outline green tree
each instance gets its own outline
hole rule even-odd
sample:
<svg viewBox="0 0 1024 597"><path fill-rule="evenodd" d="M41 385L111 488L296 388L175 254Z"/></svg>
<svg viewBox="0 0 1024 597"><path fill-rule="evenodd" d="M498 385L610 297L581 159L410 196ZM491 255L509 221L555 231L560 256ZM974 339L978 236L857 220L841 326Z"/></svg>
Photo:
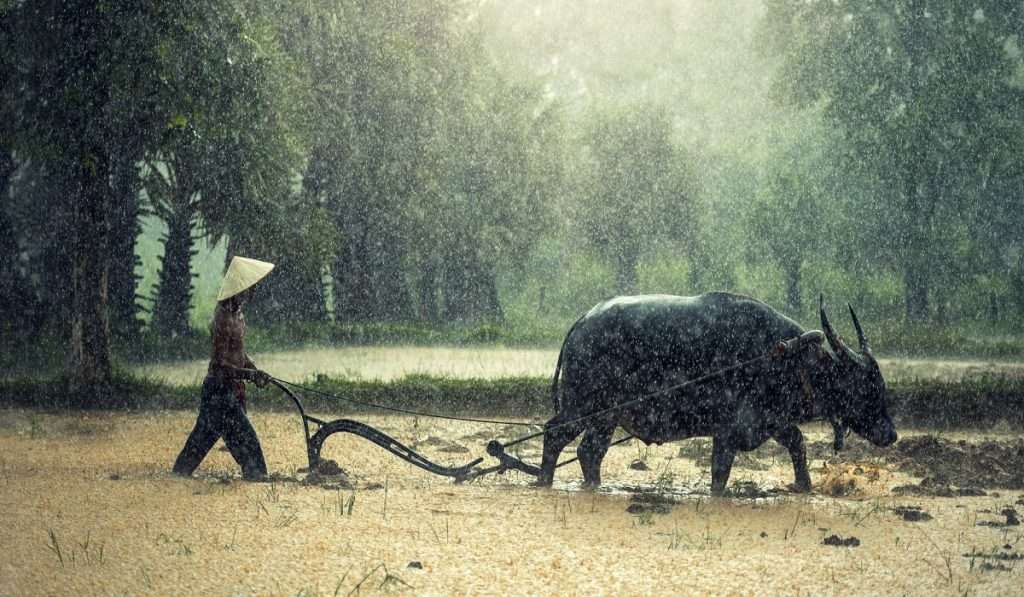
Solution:
<svg viewBox="0 0 1024 597"><path fill-rule="evenodd" d="M314 23L323 40L312 56L316 110L328 124L315 139L307 189L322 200L338 231L338 250L331 266L336 318L343 321L402 320L414 317L413 295L406 269L410 253L411 212L415 196L429 187L430 172L424 167L429 123L436 108L437 83L430 66L444 56L442 47L448 22L443 2L377 4L352 1L333 7Z"/></svg>
<svg viewBox="0 0 1024 597"><path fill-rule="evenodd" d="M593 115L586 136L585 178L581 182L579 202L575 216L591 246L614 264L617 293L631 293L636 291L638 263L644 250L657 241L682 239L691 226L691 193L686 172L688 165L682 152L676 148L671 139L671 119L664 109L650 104L605 110Z"/></svg>
<svg viewBox="0 0 1024 597"><path fill-rule="evenodd" d="M833 209L837 189L831 179L835 171L830 162L827 135L812 123L797 122L775 138L774 150L769 156L760 193L755 194L746 214L746 225L750 232L748 248L751 261L761 261L766 255L782 269L786 306L794 312L800 312L803 308L802 275L805 264L813 257L827 251L830 225L825 214Z"/></svg>
<svg viewBox="0 0 1024 597"><path fill-rule="evenodd" d="M72 392L87 401L100 397L112 374L108 304L110 182L112 155L121 144L133 145L140 133L151 129L139 75L148 71L152 50L139 32L149 28L145 5L83 1L15 3L4 6L0 53L7 54L12 94L8 108L16 119L12 136L16 152L28 161L47 162L52 169L67 168L68 191L67 210L72 215L69 240L70 268L65 283L71 297L68 371Z"/></svg>
<svg viewBox="0 0 1024 597"><path fill-rule="evenodd" d="M151 210L168 225L151 324L162 336L190 334L188 312L191 305L193 244L200 233L215 241L224 234L232 237L233 247L270 261L276 259L271 244L254 241L280 222L267 217L290 192L302 158L301 121L299 117L304 95L298 90L296 67L281 49L277 33L263 15L245 3L217 2L194 7L167 8L174 28L159 44L159 93L166 124L158 142L145 155L144 181Z"/></svg>
<svg viewBox="0 0 1024 597"><path fill-rule="evenodd" d="M71 247L67 241L72 235L72 205L67 199L73 189L70 177L70 168L60 159L44 160L38 159L21 162L12 178L4 211L9 219L12 234L10 248L17 251L9 267L22 272L23 292L18 295L28 301L24 322L28 333L55 336L65 345L70 342L71 294L70 282L71 260Z"/></svg>
<svg viewBox="0 0 1024 597"><path fill-rule="evenodd" d="M499 298L497 280L501 271L515 272L517 264L524 263L541 233L551 226L552 208L561 185L560 118L558 107L545 101L537 85L506 81L480 49L479 41L471 38L461 49L465 59L448 89L458 90L446 99L447 111L434 143L441 153L438 160L443 176L433 217L427 220L425 228L438 232L437 243L425 247L442 264L439 282L442 318L448 321L501 320L505 317Z"/></svg>
<svg viewBox="0 0 1024 597"><path fill-rule="evenodd" d="M305 56L313 86L313 101L318 120L303 186L305 195L328 211L337 230L337 252L331 265L336 319L344 321L403 320L417 318L434 321L502 317L496 282L499 269L527 249L536 226L545 222L541 187L533 181L533 165L542 162L539 144L553 112L544 110L535 91L500 79L465 6L445 0L404 5L351 2L319 6L294 27L309 34L294 42L296 56Z"/></svg>
<svg viewBox="0 0 1024 597"><path fill-rule="evenodd" d="M111 375L109 280L112 260L135 262L123 244L115 244L111 229L131 239L136 231L130 206L137 181L132 180L137 160L170 155L176 137L185 127L213 137L195 175L204 179L208 207L201 211L206 225L225 227L226 215L235 204L223 198L261 196L261 175L273 179L278 169L287 169L291 163L264 156L275 146L258 133L274 126L279 112L257 112L257 126L245 115L244 102L265 98L277 89L264 90L265 77L256 76L270 69L259 27L247 27L235 3L120 3L76 1L5 4L0 51L4 56L5 94L4 116L13 115L12 145L17 156L40 172L48 172L51 203L46 204L57 228L71 234L66 242L67 263L52 259L42 271L59 278L44 286L65 290L69 298L69 376L73 392L86 401L101 397ZM215 94L222 77L241 87L233 94ZM216 123L212 120L224 115L234 116ZM253 171L270 163L268 172ZM65 228L59 216L69 214ZM117 289L132 285L122 280Z"/></svg>
<svg viewBox="0 0 1024 597"><path fill-rule="evenodd" d="M767 3L766 38L786 56L775 83L779 96L799 106L821 105L827 121L841 130L850 181L862 187L864 203L856 208L872 231L864 234L869 254L883 251L893 256L903 281L907 318L918 321L932 314L938 276L949 277L942 269L955 253L949 240L960 236L958 214L969 210L967 203L976 193L993 153L1022 135L1021 121L1005 118L1022 101L1021 90L1011 79L1020 62L1020 51L1015 49L1023 16L1019 3L995 0L989 2L904 0L885 4L873 3L795 2L776 0Z"/></svg>

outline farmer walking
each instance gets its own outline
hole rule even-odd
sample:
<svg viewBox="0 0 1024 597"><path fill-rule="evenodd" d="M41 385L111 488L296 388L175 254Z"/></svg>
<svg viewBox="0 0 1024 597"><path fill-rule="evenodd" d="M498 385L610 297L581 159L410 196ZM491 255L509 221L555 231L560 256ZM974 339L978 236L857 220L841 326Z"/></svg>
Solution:
<svg viewBox="0 0 1024 597"><path fill-rule="evenodd" d="M212 355L203 385L199 410L195 425L173 467L173 473L185 476L191 475L219 438L223 437L229 451L242 470L243 478L247 480L264 480L267 475L265 460L257 435L246 415L244 381L252 381L261 388L270 380L266 373L257 369L244 350L245 323L242 308L252 295L254 285L262 279L274 268L274 264L234 255L225 274L218 296L212 327Z"/></svg>

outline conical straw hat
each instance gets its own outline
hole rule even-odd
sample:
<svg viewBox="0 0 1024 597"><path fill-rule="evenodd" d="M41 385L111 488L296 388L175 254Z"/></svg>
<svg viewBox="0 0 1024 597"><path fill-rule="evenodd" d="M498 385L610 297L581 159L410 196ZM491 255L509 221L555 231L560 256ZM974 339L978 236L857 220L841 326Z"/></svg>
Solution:
<svg viewBox="0 0 1024 597"><path fill-rule="evenodd" d="M233 256L223 280L218 296L216 301L222 301L244 291L258 282L268 274L275 266L271 263L245 257Z"/></svg>

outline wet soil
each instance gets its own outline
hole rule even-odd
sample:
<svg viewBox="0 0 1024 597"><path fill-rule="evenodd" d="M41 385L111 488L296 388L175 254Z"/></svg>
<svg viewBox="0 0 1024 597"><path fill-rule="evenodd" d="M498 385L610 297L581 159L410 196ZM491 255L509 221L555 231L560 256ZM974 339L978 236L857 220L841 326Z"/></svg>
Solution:
<svg viewBox="0 0 1024 597"><path fill-rule="evenodd" d="M902 440L885 451L851 438L846 451L835 457L825 427L807 427L813 489L810 494L792 493L789 455L772 442L736 461L726 498L712 498L703 438L653 447L634 441L610 448L602 470L605 482L599 491L583 490L577 464L558 469L553 489L531 488L529 476L511 472L460 485L422 471L357 438L337 435L326 442L323 467L309 474L298 418L256 409L250 415L263 444L271 474L267 483L245 483L229 453L213 450L192 480L175 477L166 472L194 422L195 413L59 415L22 410L0 412L0 501L4 506L4 531L0 536L0 594L206 594L210 595L481 594L975 594L1018 595L1024 583L1024 491L1015 488L1022 439L1019 434L946 434L901 430ZM365 420L442 465L460 464L482 454L488 439L521 435L529 429L368 416ZM539 443L527 442L520 453L532 462L539 456ZM921 494L900 494L898 487L922 487ZM948 498L933 490L948 487Z"/></svg>
<svg viewBox="0 0 1024 597"><path fill-rule="evenodd" d="M920 486L933 489L932 495L946 495L948 487L957 495L975 495L972 490L997 488L1024 489L1024 439L1008 439L1000 441L969 442L965 440L950 440L930 434L903 438L890 448L878 448L863 440L849 441L840 457L847 460L881 459L899 471L922 478ZM816 442L809 450L818 457L825 457L831 448Z"/></svg>
<svg viewBox="0 0 1024 597"><path fill-rule="evenodd" d="M847 437L843 451L835 453L831 440L810 440L806 444L808 458L829 463L866 461L883 463L890 469L923 478L915 491L907 488L906 493L941 496L964 495L983 495L983 490L993 488L1024 489L1024 438L1011 436L998 440L982 440L950 439L930 434L916 434L901 439L891 447L880 448L856 436ZM788 459L788 452L778 444L770 441L753 452L738 454L735 466L764 470L767 460ZM682 442L677 455L694 459L702 466L710 466L711 440L704 437Z"/></svg>

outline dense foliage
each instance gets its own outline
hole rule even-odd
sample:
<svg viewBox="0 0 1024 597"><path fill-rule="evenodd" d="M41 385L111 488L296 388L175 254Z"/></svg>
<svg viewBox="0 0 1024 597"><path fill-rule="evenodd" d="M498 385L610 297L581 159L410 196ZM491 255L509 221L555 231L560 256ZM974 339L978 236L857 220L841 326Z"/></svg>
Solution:
<svg viewBox="0 0 1024 597"><path fill-rule="evenodd" d="M386 324L418 330L470 326L500 340L504 322L518 326L513 338L552 338L595 301L619 292L693 293L725 288L756 295L807 321L818 291L856 303L866 319L1016 328L1024 317L1024 112L1021 6L1008 0L874 3L771 0L738 11L721 3L650 2L641 10L610 2L512 1L478 6L455 0L417 2L287 1L272 6L246 0L166 3L4 1L0 5L0 334L7 349L48 337L65 349L70 375L84 387L113 380L112 348L139 346L141 333L185 344L196 331L194 288L197 242L278 263L249 313L252 321L298 331L333 321L336 329ZM161 223L159 263L139 261L141 223ZM152 289L141 293L139 279L158 270Z"/></svg>

